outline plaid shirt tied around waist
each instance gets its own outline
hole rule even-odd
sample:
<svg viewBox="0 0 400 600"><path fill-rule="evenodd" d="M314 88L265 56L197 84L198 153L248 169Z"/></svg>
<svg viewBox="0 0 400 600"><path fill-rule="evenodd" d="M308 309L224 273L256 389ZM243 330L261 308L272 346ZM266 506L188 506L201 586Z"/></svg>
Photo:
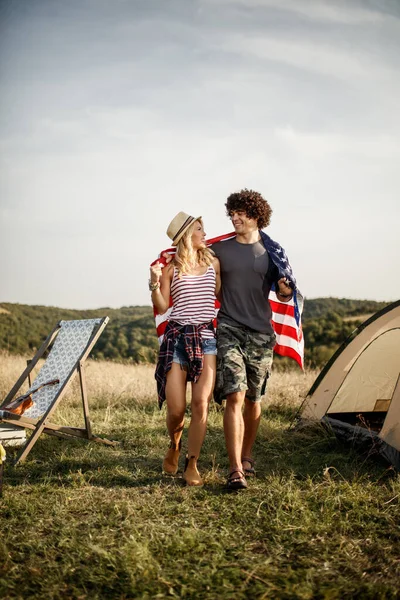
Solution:
<svg viewBox="0 0 400 600"><path fill-rule="evenodd" d="M201 331L205 329L215 330L211 321L197 325L193 324L182 325L174 321L170 321L165 329L164 338L160 348L155 374L155 378L157 382L158 402L160 410L165 399L166 377L172 365L175 343L176 340L179 335L184 335L184 345L189 361L188 381L197 382L203 370L204 355L201 335Z"/></svg>

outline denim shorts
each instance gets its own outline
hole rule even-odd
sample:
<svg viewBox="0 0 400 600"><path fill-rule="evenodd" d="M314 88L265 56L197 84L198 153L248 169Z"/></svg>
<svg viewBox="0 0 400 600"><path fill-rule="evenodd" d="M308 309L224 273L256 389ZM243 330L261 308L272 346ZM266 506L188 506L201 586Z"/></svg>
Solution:
<svg viewBox="0 0 400 600"><path fill-rule="evenodd" d="M184 343L184 339L183 335L179 335L175 341L174 351L173 356L173 360L172 362L180 364L182 368L189 367L189 360L185 348ZM217 355L217 351L216 338L207 338L202 341L203 351L204 355Z"/></svg>

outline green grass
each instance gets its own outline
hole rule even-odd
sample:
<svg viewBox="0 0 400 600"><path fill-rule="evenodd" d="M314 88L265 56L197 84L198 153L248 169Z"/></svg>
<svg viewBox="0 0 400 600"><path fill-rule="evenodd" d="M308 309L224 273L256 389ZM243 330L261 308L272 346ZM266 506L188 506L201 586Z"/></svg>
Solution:
<svg viewBox="0 0 400 600"><path fill-rule="evenodd" d="M42 436L24 464L15 468L7 463L1 510L0 573L0 598L124 598L305 598L397 598L400 579L400 479L386 464L359 454L335 440L320 427L287 431L294 409L271 405L265 409L255 450L258 477L250 481L248 490L234 494L224 491L227 466L222 427L222 413L212 407L200 466L206 482L203 489L185 488L180 475L171 479L160 474L160 464L168 442L164 422L165 414L152 405L139 406L133 400L111 414L100 402L92 411L95 432L120 441L116 448L76 440L67 441Z"/></svg>

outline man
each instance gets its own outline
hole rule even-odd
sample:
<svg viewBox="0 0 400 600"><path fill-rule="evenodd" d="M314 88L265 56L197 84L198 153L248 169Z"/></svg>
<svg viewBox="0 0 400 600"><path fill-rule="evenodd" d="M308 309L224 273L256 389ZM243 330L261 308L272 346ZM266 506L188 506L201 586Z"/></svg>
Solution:
<svg viewBox="0 0 400 600"><path fill-rule="evenodd" d="M273 283L278 300L288 302L293 296L295 283L283 249L260 230L269 225L272 210L269 204L258 192L245 189L229 196L225 205L227 214L231 219L236 235L231 239L213 244L212 249L220 260L222 285L221 306L218 315L217 338L218 355L217 378L214 396L218 403L227 398L224 414L224 432L230 468L227 486L231 491L247 488L246 475L255 475L252 451L261 418L261 397L265 392L266 384L272 365L275 336L271 322L272 313L268 298ZM285 258L281 262L280 254Z"/></svg>

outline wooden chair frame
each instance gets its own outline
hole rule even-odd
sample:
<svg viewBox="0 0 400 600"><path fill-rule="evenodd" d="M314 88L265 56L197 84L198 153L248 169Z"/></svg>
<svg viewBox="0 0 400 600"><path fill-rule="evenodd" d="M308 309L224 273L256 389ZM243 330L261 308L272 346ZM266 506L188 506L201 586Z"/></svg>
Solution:
<svg viewBox="0 0 400 600"><path fill-rule="evenodd" d="M117 442L95 436L92 432L87 394L84 364L87 357L109 321L109 317L104 317L93 331L89 340L82 354L76 361L69 374L57 392L51 404L40 418L30 418L23 415L16 415L2 408L10 403L26 380L30 381L30 374L39 360L54 341L61 328L61 322L58 323L43 343L16 382L0 406L0 421L33 431L19 452L14 464L24 461L42 433L68 439L76 437L115 446ZM56 425L50 421L51 417L65 393L70 383L77 373L79 378L85 426L81 428Z"/></svg>

